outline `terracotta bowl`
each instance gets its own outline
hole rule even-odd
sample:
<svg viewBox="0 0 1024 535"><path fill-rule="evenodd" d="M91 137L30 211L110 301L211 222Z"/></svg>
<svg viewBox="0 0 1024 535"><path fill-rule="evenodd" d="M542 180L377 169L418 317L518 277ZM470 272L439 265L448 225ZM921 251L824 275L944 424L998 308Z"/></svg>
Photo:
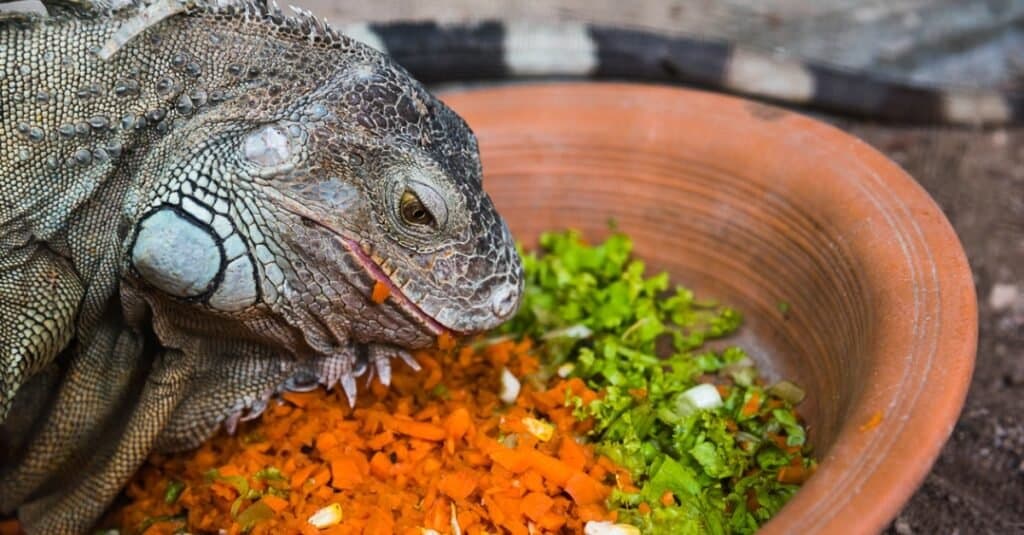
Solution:
<svg viewBox="0 0 1024 535"><path fill-rule="evenodd" d="M655 269L667 269L676 281L743 310L747 322L737 341L748 349L770 378L789 378L806 388L808 396L801 406L821 467L788 505L763 529L764 533L875 533L895 516L927 474L957 420L972 372L977 336L976 302L971 274L957 237L941 211L921 187L895 164L856 138L809 118L736 98L658 86L583 83L519 86L443 94L443 98L465 117L479 137L485 170L485 186L519 239L530 245L541 231L575 226L595 240L605 234L610 217L636 241L636 252Z"/></svg>

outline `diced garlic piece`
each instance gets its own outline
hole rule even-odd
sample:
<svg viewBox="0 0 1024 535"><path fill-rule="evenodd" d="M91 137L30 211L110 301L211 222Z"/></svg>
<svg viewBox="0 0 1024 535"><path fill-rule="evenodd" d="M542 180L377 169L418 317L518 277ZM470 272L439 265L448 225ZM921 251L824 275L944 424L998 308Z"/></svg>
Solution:
<svg viewBox="0 0 1024 535"><path fill-rule="evenodd" d="M519 394L521 386L520 382L507 368L503 367L501 374L501 389L498 397L506 404L511 404L515 402Z"/></svg>
<svg viewBox="0 0 1024 535"><path fill-rule="evenodd" d="M723 403L721 396L716 387L710 384L700 384L685 391L682 395L694 408L702 410L707 410L720 407Z"/></svg>
<svg viewBox="0 0 1024 535"><path fill-rule="evenodd" d="M522 418L522 422L529 432L538 439L545 442L551 439L554 433L555 429L551 423L530 417Z"/></svg>
<svg viewBox="0 0 1024 535"><path fill-rule="evenodd" d="M566 363L558 367L557 371L557 375L561 378L566 378L574 371L575 365L574 363Z"/></svg>
<svg viewBox="0 0 1024 535"><path fill-rule="evenodd" d="M461 528L458 522L457 515L456 507L454 502L450 502L450 509L451 512L450 517L450 521L453 535L462 535Z"/></svg>
<svg viewBox="0 0 1024 535"><path fill-rule="evenodd" d="M637 527L627 524L618 524L608 521L588 521L584 527L584 535L640 535L641 533Z"/></svg>
<svg viewBox="0 0 1024 535"><path fill-rule="evenodd" d="M322 529L336 525L340 523L342 519L342 506L337 503L333 503L320 509L308 518L307 522L317 528Z"/></svg>

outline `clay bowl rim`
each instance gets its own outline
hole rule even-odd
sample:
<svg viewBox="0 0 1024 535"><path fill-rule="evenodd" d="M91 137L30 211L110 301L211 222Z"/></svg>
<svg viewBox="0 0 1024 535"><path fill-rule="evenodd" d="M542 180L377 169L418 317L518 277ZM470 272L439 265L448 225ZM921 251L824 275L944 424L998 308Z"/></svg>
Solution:
<svg viewBox="0 0 1024 535"><path fill-rule="evenodd" d="M645 111L658 121L680 106L693 114L715 114L714 121L743 123L746 128L769 129L781 137L799 131L804 139L848 156L864 167L866 181L874 181L890 196L883 201L899 208L899 215L914 233L914 244L925 247L907 260L920 263L934 275L935 287L915 287L909 280L893 282L914 295L934 295L937 318L926 368L886 376L866 386L861 398L896 388L888 395L898 397L898 387L914 389L912 404L898 419L883 419L876 428L856 433L856 426L863 425L869 413L855 411L825 456L818 452L821 464L817 473L777 516L762 528L762 533L877 533L895 517L926 477L958 420L970 385L977 345L977 301L971 272L957 235L937 204L916 181L891 160L856 137L817 120L793 112L736 97L690 89L644 84L597 82L537 82L492 87L448 89L439 93L442 99L466 119L479 137L487 186L488 145L492 127L503 128L500 117L516 122L516 113L545 113L572 122L572 112L601 107L608 125ZM829 493L833 482L847 487L849 495L824 510L815 504L821 492ZM871 459L875 465L855 483L843 477L836 481L822 479L853 472L851 461ZM853 460L834 456L837 448L843 453L860 452ZM871 447L881 447L887 456L872 458ZM909 322L897 315L889 323ZM705 129L701 135L715 135Z"/></svg>

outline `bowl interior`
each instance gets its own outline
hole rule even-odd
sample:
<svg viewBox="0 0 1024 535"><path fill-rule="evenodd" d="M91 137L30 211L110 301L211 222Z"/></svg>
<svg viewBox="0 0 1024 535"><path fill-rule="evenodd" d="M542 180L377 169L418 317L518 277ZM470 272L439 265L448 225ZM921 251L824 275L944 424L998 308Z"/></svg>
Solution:
<svg viewBox="0 0 1024 535"><path fill-rule="evenodd" d="M637 252L653 269L668 270L676 282L741 309L747 322L736 342L746 348L770 379L793 379L809 393L799 411L808 421L811 441L821 462L818 472L764 531L768 532L877 532L896 514L926 474L957 418L970 377L976 340L976 318L973 286L963 252L949 224L925 192L895 165L859 141L828 126L794 114L738 99L687 90L622 84L549 84L449 93L442 97L468 120L480 140L487 189L519 240L532 245L540 231L576 227L595 240L607 234L609 219L634 238Z"/></svg>

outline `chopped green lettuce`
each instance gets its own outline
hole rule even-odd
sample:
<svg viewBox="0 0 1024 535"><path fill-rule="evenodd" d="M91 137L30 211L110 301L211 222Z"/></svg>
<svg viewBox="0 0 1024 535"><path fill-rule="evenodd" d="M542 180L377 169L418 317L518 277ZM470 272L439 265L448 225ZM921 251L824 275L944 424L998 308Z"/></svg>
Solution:
<svg viewBox="0 0 1024 535"><path fill-rule="evenodd" d="M590 438L598 452L631 471L639 492L614 491L607 504L618 511L619 520L638 526L644 533L720 534L751 533L775 514L797 490L798 485L780 482L779 470L792 466L814 469L805 432L790 403L765 389L749 356L739 347L710 350L703 344L732 335L743 323L740 312L714 302L698 300L689 289L670 285L667 273L645 276L645 263L632 257L632 241L618 232L599 244L587 245L575 231L542 234L539 252L523 253L526 281L523 303L517 316L503 327L505 333L539 338L552 376L559 367L604 394L588 404L570 395L566 400L578 417L595 419ZM716 408L696 409L683 393L700 383L717 384L724 402ZM670 492L673 500L662 499Z"/></svg>

